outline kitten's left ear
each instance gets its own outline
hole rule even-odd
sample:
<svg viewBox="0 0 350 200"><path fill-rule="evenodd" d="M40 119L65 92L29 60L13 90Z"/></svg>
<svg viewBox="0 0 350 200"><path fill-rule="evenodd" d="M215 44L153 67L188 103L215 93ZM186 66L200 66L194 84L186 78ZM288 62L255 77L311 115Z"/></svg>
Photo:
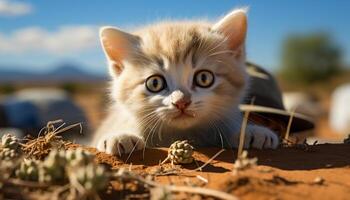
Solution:
<svg viewBox="0 0 350 200"><path fill-rule="evenodd" d="M227 37L230 49L233 50L237 50L237 48L239 48L244 44L246 36L247 28L247 17L246 15L247 9L238 9L233 11L227 15L214 25L212 28L215 31L217 31L223 34Z"/></svg>
<svg viewBox="0 0 350 200"><path fill-rule="evenodd" d="M109 61L111 65L112 69L117 75L121 73L123 69L122 62L125 59L132 56L134 51L136 51L136 46L137 46L139 42L139 38L136 36L113 27L102 27L100 30L100 38L102 46Z"/></svg>

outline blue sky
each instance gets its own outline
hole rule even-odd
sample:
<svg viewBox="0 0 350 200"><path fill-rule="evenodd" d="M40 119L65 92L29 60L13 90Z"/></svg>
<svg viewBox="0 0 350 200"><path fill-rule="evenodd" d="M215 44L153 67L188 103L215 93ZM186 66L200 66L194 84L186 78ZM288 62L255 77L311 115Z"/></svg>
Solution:
<svg viewBox="0 0 350 200"><path fill-rule="evenodd" d="M132 0L124 1L106 0L102 1L70 0L49 1L45 0L0 0L0 68L17 66L17 68L38 71L48 70L62 63L70 62L79 64L89 70L100 73L106 73L105 59L98 42L97 34L98 27L105 25L112 25L127 29L165 19L191 19L206 18L214 21L235 7L244 6L250 6L247 48L248 58L253 61L262 65L271 70L278 69L281 43L286 36L292 33L305 33L323 31L331 33L333 37L344 49L346 62L350 64L350 1L327 1L323 0L317 1L296 0L290 1L265 0L233 1L194 0L160 1L138 1Z"/></svg>

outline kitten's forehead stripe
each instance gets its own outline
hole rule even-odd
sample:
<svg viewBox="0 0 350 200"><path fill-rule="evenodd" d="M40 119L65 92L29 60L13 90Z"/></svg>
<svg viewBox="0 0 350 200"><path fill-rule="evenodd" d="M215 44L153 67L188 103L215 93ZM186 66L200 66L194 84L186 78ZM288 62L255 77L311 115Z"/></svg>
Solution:
<svg viewBox="0 0 350 200"><path fill-rule="evenodd" d="M223 39L221 36L217 35L210 30L210 25L203 23L180 23L174 22L172 23L166 23L155 26L147 27L145 29L139 30L137 34L141 37L143 41L141 47L143 54L147 57L156 56L160 57L160 54L171 63L177 66L184 63L189 57L193 68L196 67L196 63L200 57L204 57L214 49L220 51L225 46L218 45ZM163 63L161 59L150 59L161 67Z"/></svg>
<svg viewBox="0 0 350 200"><path fill-rule="evenodd" d="M184 50L183 56L183 60L185 60L188 56L192 56L191 61L192 67L195 68L196 60L196 53L199 47L200 47L201 39L199 34L196 30L192 29L189 33L189 34L191 38L190 42Z"/></svg>
<svg viewBox="0 0 350 200"><path fill-rule="evenodd" d="M152 58L152 60L162 69L160 70L164 70L164 66L165 68L164 63L164 62L163 58L157 55L153 55Z"/></svg>

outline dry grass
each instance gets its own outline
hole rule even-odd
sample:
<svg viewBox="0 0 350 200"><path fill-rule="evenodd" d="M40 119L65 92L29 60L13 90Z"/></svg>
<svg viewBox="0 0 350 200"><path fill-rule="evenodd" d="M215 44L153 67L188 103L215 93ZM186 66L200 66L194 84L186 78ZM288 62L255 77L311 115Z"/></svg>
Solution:
<svg viewBox="0 0 350 200"><path fill-rule="evenodd" d="M286 132L284 136L284 140L288 141L289 139L290 131L292 124L293 119L296 109L297 108L294 108L291 113L290 116L287 127Z"/></svg>
<svg viewBox="0 0 350 200"><path fill-rule="evenodd" d="M47 126L42 129L39 133L37 138L26 138L27 142L24 144L22 144L22 150L24 151L25 155L29 157L33 157L37 159L42 159L46 157L49 153L51 149L66 149L67 145L71 144L72 143L68 141L64 141L60 135L58 135L68 130L81 125L80 123L75 124L64 127L66 124L62 121L64 120L57 120L55 121L51 121L47 123ZM60 125L56 128L55 129L55 124L57 124L60 123Z"/></svg>
<svg viewBox="0 0 350 200"><path fill-rule="evenodd" d="M241 127L240 135L240 139L239 143L237 156L238 158L242 156L245 141L246 129L248 123L249 113L251 112L247 111L244 114L244 115Z"/></svg>

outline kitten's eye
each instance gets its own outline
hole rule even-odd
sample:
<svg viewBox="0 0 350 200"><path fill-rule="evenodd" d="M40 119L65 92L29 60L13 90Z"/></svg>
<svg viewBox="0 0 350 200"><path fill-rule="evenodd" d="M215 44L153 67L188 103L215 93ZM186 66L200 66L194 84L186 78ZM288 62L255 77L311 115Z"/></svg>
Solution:
<svg viewBox="0 0 350 200"><path fill-rule="evenodd" d="M194 77L194 81L195 85L203 88L207 88L211 86L214 82L214 76L212 72L207 70L201 70L196 73Z"/></svg>
<svg viewBox="0 0 350 200"><path fill-rule="evenodd" d="M166 88L166 82L163 76L157 75L153 75L149 77L146 80L145 84L147 89L151 92L156 93L161 91Z"/></svg>

